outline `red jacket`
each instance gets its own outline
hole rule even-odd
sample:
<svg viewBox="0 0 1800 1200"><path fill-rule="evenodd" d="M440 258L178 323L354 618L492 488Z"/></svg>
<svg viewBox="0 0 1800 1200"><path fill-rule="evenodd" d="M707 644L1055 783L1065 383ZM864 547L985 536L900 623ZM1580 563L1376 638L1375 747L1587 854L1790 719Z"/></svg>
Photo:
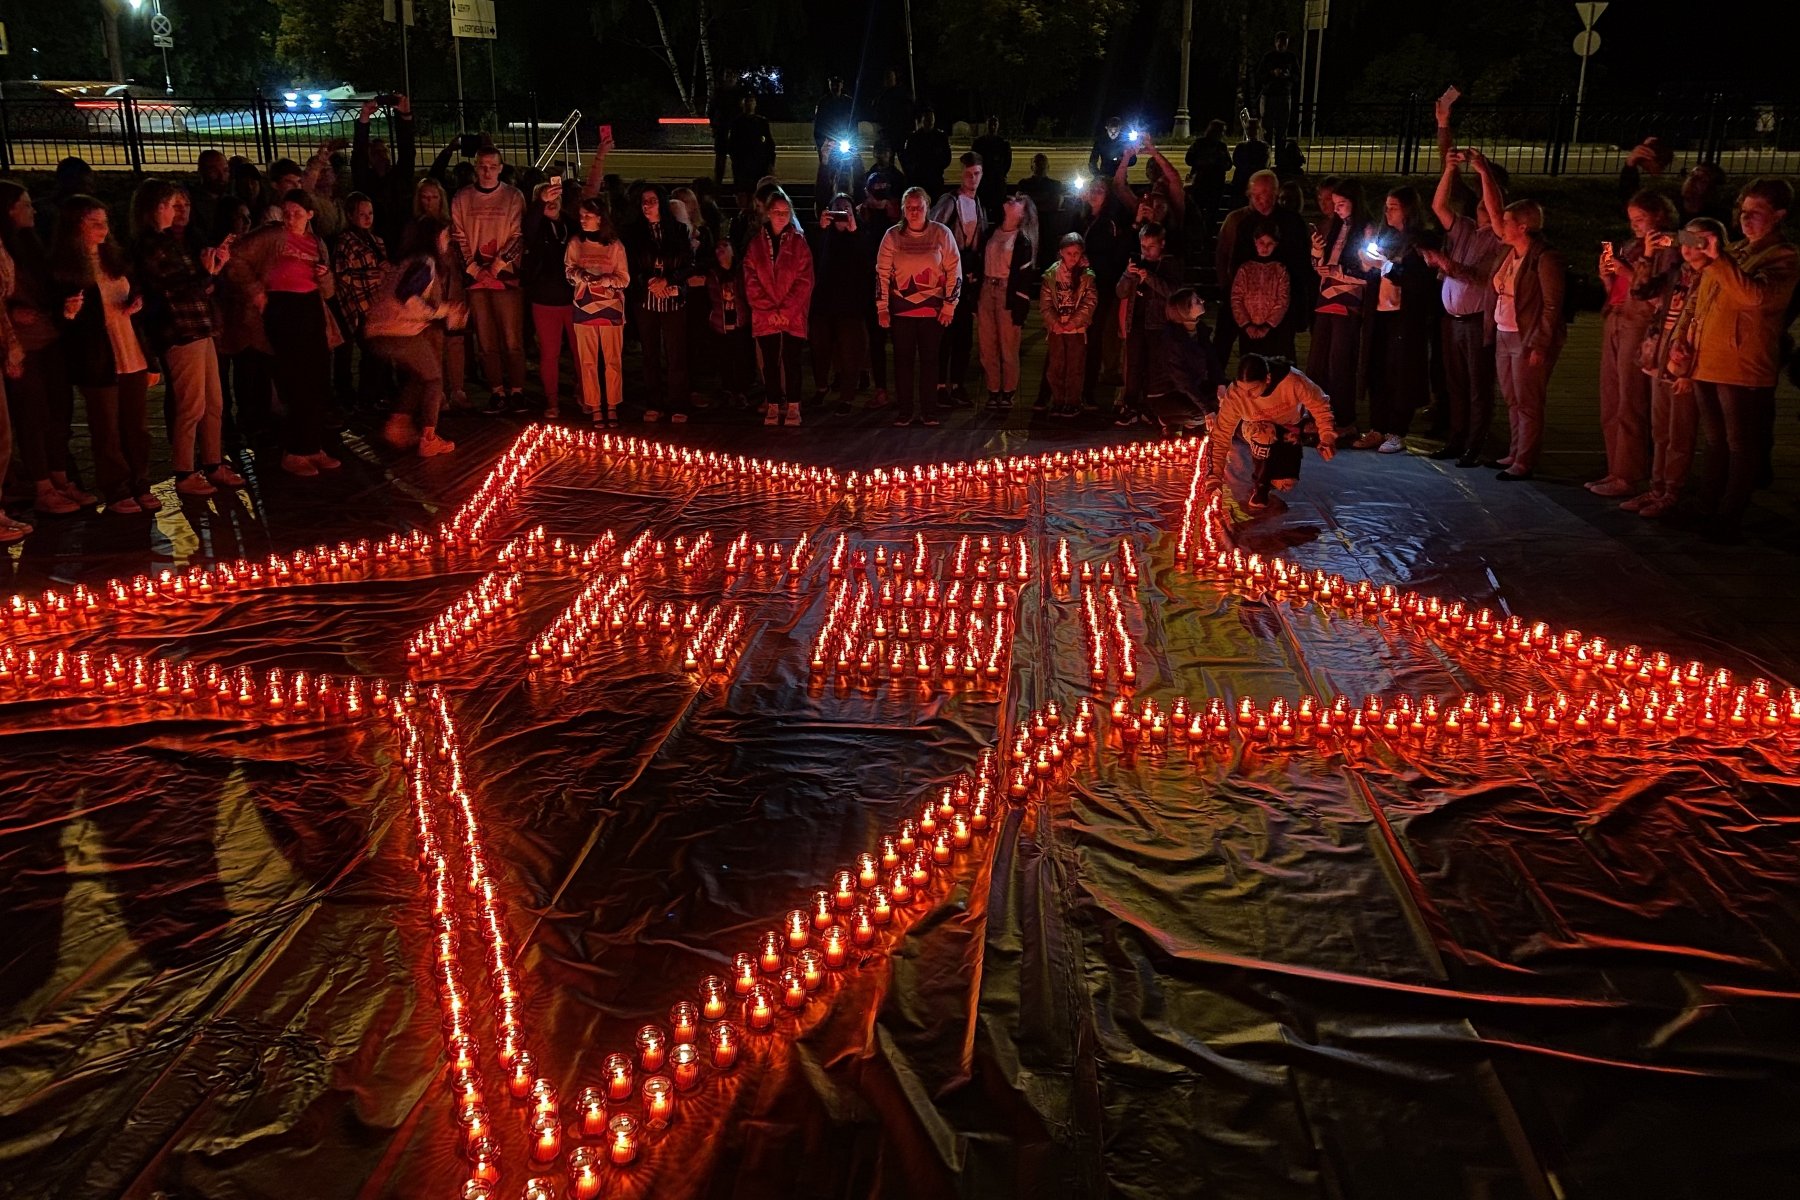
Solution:
<svg viewBox="0 0 1800 1200"><path fill-rule="evenodd" d="M743 264L744 292L750 309L752 332L757 337L783 333L803 339L807 337L809 312L814 282L812 257L806 239L791 220L779 238L779 253L774 252L767 226L757 232L746 249Z"/></svg>

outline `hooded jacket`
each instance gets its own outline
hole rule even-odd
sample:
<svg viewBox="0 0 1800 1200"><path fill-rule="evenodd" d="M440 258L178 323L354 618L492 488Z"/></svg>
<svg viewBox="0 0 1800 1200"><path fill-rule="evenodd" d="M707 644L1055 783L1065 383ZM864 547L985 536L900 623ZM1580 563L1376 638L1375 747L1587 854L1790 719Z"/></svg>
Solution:
<svg viewBox="0 0 1800 1200"><path fill-rule="evenodd" d="M1291 427L1298 426L1309 413L1316 424L1320 445L1331 445L1335 438L1335 431L1328 397L1309 377L1283 360L1271 360L1270 378L1259 383L1235 382L1228 387L1210 435L1209 455L1210 473L1214 478L1222 478L1229 456L1233 437L1241 426L1262 422Z"/></svg>
<svg viewBox="0 0 1800 1200"><path fill-rule="evenodd" d="M751 314L752 334L757 337L785 334L805 340L808 335L808 321L814 284L814 269L810 249L796 222L791 220L778 236L766 224L750 242L744 257L744 286Z"/></svg>

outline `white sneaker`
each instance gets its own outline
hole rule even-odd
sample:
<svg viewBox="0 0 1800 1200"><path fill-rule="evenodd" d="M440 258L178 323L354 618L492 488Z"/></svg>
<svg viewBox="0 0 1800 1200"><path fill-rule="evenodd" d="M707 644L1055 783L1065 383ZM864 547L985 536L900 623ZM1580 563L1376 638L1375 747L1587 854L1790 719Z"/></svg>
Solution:
<svg viewBox="0 0 1800 1200"><path fill-rule="evenodd" d="M784 424L793 427L801 426L802 421L800 405L790 403L785 406Z"/></svg>
<svg viewBox="0 0 1800 1200"><path fill-rule="evenodd" d="M1379 445L1378 452L1385 454L1402 453L1405 449L1405 445L1401 438L1395 435L1388 435Z"/></svg>
<svg viewBox="0 0 1800 1200"><path fill-rule="evenodd" d="M208 496L217 494L217 489L200 471L195 471L181 477L176 484L177 493L192 496Z"/></svg>
<svg viewBox="0 0 1800 1200"><path fill-rule="evenodd" d="M3 513L0 513L0 535L10 534L16 537L22 537L33 532L35 527L29 523L17 520Z"/></svg>
<svg viewBox="0 0 1800 1200"><path fill-rule="evenodd" d="M644 422L651 423L657 422L661 420L662 415L660 411L655 409L647 409L643 414L642 419Z"/></svg>
<svg viewBox="0 0 1800 1200"><path fill-rule="evenodd" d="M676 412L670 415L671 423L681 424L688 422L688 414L684 412Z"/></svg>
<svg viewBox="0 0 1800 1200"><path fill-rule="evenodd" d="M425 458L452 453L455 449L455 444L438 436L434 430L427 429L420 437L417 451L420 458Z"/></svg>
<svg viewBox="0 0 1800 1200"><path fill-rule="evenodd" d="M764 406L763 425L768 426L778 426L781 422L781 406L771 403Z"/></svg>

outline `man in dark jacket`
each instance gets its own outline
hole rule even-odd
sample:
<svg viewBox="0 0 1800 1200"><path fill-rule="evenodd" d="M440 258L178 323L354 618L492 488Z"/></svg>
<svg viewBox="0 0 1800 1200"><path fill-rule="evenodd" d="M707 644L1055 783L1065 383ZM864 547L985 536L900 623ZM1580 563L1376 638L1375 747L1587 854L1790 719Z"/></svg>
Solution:
<svg viewBox="0 0 1800 1200"><path fill-rule="evenodd" d="M857 136L852 97L846 94L844 80L836 75L827 80L827 91L816 107L813 122L813 134L816 150L828 141L839 139L848 139L854 142Z"/></svg>
<svg viewBox="0 0 1800 1200"><path fill-rule="evenodd" d="M373 98L363 104L354 128L350 163L353 190L369 195L374 204L376 233L381 237L391 256L397 258L405 227L411 216L415 178L415 129L409 97L396 94L393 108L398 157L391 156L385 139L371 137L371 120L380 107Z"/></svg>
<svg viewBox="0 0 1800 1200"><path fill-rule="evenodd" d="M883 88L877 99L875 115L880 137L897 150L901 149L914 127L914 99L910 91L901 85L898 71L890 69L886 74Z"/></svg>
<svg viewBox="0 0 1800 1200"><path fill-rule="evenodd" d="M1249 178L1247 205L1230 213L1222 223L1216 245L1215 267L1219 288L1229 297L1237 268L1255 256L1255 234L1260 221L1274 220L1279 238L1277 256L1287 269L1290 297L1312 297L1319 288L1310 258L1311 230L1301 215L1278 206L1279 182L1272 171L1263 170ZM1227 304L1219 314L1216 342L1222 357L1228 355L1240 332ZM1292 303L1279 331L1289 337L1310 326L1312 310L1308 302Z"/></svg>
<svg viewBox="0 0 1800 1200"><path fill-rule="evenodd" d="M753 193L759 179L772 173L776 164L777 149L768 120L757 112L757 99L754 93L746 91L740 102L740 113L733 122L728 137L727 150L732 166L734 189L741 197Z"/></svg>
<svg viewBox="0 0 1800 1200"><path fill-rule="evenodd" d="M989 116L986 125L986 132L972 140L971 149L981 157L984 170L980 191L981 202L993 221L999 221L1001 204L1008 190L1007 183L1010 178L1013 155L1011 143L1000 135L1000 122L998 116Z"/></svg>
<svg viewBox="0 0 1800 1200"><path fill-rule="evenodd" d="M918 126L907 138L901 152L901 164L910 185L924 187L934 199L944 191L944 175L951 161L951 147L947 135L937 127L934 109L927 107L919 111Z"/></svg>
<svg viewBox="0 0 1800 1200"><path fill-rule="evenodd" d="M861 232L850 196L839 193L821 214L812 242L815 270L809 327L814 360L815 406L824 402L835 372L838 396L834 412L849 413L859 380L869 363L865 309L875 289L875 273L871 242Z"/></svg>

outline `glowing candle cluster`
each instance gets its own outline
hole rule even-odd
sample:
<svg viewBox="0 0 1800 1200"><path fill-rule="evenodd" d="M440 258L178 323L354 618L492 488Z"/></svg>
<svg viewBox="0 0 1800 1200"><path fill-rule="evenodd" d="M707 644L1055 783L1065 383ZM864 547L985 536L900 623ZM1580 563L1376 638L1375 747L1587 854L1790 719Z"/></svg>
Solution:
<svg viewBox="0 0 1800 1200"><path fill-rule="evenodd" d="M959 680L995 685L1004 677L1016 625L1015 612L1020 590L1034 579L1035 566L1029 542L1022 536L961 538L953 551L933 552L921 532L905 550L891 551L886 545L849 551L846 538L837 539L830 558L826 616L813 640L810 667L816 683L833 677L839 684L871 687L883 681L915 680L942 689Z"/></svg>
<svg viewBox="0 0 1800 1200"><path fill-rule="evenodd" d="M0 698L65 696L140 701L172 711L283 722L360 719L387 704L388 684L306 671L177 662L142 656L102 655L84 651L46 651L0 643Z"/></svg>

